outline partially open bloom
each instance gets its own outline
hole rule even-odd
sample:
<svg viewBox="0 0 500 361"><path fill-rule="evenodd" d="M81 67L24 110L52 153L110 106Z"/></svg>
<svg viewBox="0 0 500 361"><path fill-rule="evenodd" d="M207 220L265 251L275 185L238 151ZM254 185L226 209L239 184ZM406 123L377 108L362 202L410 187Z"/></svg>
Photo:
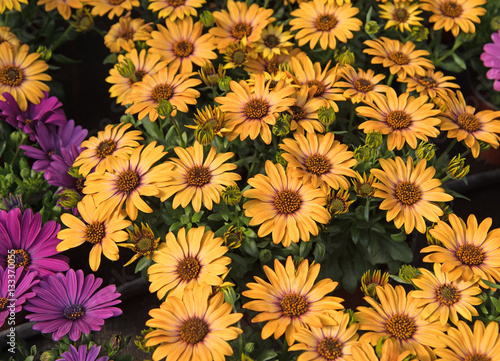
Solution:
<svg viewBox="0 0 500 361"><path fill-rule="evenodd" d="M484 52L480 55L485 67L490 68L486 75L488 79L494 80L494 88L496 91L500 91L500 31L496 32L498 33L493 33L491 36L493 43L486 43L483 48Z"/></svg>
<svg viewBox="0 0 500 361"><path fill-rule="evenodd" d="M69 350L64 352L61 356L62 358L56 361L108 361L110 357L106 356L98 357L101 347L94 345L87 351L87 345L81 345L77 348L70 344L69 346Z"/></svg>
<svg viewBox="0 0 500 361"><path fill-rule="evenodd" d="M133 19L129 16L121 16L118 23L112 25L110 29L104 38L105 45L109 48L112 53L118 53L123 50L129 52L135 49L135 41L145 41L151 38L150 34L152 30L151 26L145 23L145 20L140 18Z"/></svg>
<svg viewBox="0 0 500 361"><path fill-rule="evenodd" d="M127 231L130 236L131 243L118 243L119 246L133 250L135 254L124 266L124 267L132 263L139 258L144 256L148 259L151 259L152 254L157 248L160 241L160 237L157 238L151 229L148 224L141 223L141 227L134 223L134 229L133 233L129 228Z"/></svg>
<svg viewBox="0 0 500 361"><path fill-rule="evenodd" d="M452 76L446 76L441 72L430 69L426 71L425 75L416 75L407 77L401 81L407 84L407 89L405 90L409 93L415 91L421 95L428 95L432 100L438 96L441 98L445 97L451 90L451 88L461 88L458 84L451 82L451 81L456 79Z"/></svg>
<svg viewBox="0 0 500 361"><path fill-rule="evenodd" d="M275 55L288 54L288 49L292 47L294 43L288 41L294 36L287 31L283 31L283 24L275 26L271 24L266 28L262 30L261 37L254 45L254 49L253 49L255 53L262 53L262 57L270 59Z"/></svg>

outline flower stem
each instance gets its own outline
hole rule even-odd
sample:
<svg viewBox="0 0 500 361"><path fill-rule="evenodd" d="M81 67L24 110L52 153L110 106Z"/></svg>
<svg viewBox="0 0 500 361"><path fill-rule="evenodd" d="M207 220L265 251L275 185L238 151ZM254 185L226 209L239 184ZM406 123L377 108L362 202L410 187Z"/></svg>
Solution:
<svg viewBox="0 0 500 361"><path fill-rule="evenodd" d="M394 78L394 74L392 73L391 73L388 80L387 85L387 86L391 86L392 83Z"/></svg>
<svg viewBox="0 0 500 361"><path fill-rule="evenodd" d="M440 164L445 157L446 157L453 147L457 144L457 140L455 139L453 139L450 143L446 149L437 160L435 164L439 166L439 162Z"/></svg>
<svg viewBox="0 0 500 361"><path fill-rule="evenodd" d="M183 141L179 126L178 125L178 124L173 116L170 115L168 116L171 122L176 130L177 134L179 138L180 146L183 148L187 147L185 146L187 145L183 143L185 142Z"/></svg>
<svg viewBox="0 0 500 361"><path fill-rule="evenodd" d="M73 26L69 25L63 33L56 41L50 49L53 51L59 47L63 42L64 38L70 33L73 28Z"/></svg>

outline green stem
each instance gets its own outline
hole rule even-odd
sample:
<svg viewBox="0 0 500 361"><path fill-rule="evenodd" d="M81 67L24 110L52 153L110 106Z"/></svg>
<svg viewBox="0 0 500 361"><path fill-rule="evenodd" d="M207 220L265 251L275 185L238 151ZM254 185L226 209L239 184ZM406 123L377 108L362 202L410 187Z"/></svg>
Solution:
<svg viewBox="0 0 500 361"><path fill-rule="evenodd" d="M69 25L63 33L57 40L50 49L53 51L59 47L63 42L64 38L70 33L73 28L73 26Z"/></svg>
<svg viewBox="0 0 500 361"><path fill-rule="evenodd" d="M387 85L388 86L390 87L393 81L394 77L395 74L393 74L391 73L388 80Z"/></svg>
<svg viewBox="0 0 500 361"><path fill-rule="evenodd" d="M10 165L11 165L11 168L13 168L16 160L17 160L18 156L19 156L20 148L19 146L24 144L26 139L28 138L27 133L26 135L23 131L21 140L19 144L16 148L16 150L13 158Z"/></svg>
<svg viewBox="0 0 500 361"><path fill-rule="evenodd" d="M455 145L456 145L457 141L456 139L453 139L450 143L446 149L437 160L435 164L438 166L442 161L448 154Z"/></svg>
<svg viewBox="0 0 500 361"><path fill-rule="evenodd" d="M443 61L455 52L455 50L463 43L457 39L459 38L456 38L454 44L452 48L448 51L441 57L436 60L435 59L434 65L437 67Z"/></svg>
<svg viewBox="0 0 500 361"><path fill-rule="evenodd" d="M185 145L180 131L180 129L175 119L175 117L172 117L170 114L169 116L170 120L176 130L177 134L179 138L180 145L183 149L184 148L186 147L186 143Z"/></svg>
<svg viewBox="0 0 500 361"><path fill-rule="evenodd" d="M283 361L288 361L288 346L286 338L286 336L283 341L282 350L280 360Z"/></svg>

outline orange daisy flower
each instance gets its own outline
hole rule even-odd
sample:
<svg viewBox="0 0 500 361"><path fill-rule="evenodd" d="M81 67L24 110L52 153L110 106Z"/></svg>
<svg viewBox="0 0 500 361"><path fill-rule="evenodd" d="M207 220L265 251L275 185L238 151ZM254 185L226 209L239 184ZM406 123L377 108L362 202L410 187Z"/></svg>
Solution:
<svg viewBox="0 0 500 361"><path fill-rule="evenodd" d="M37 3L38 6L45 5L45 11L49 12L57 8L57 10L62 17L67 21L71 16L71 9L80 9L84 6L81 0L39 0Z"/></svg>
<svg viewBox="0 0 500 361"><path fill-rule="evenodd" d="M20 12L21 12L21 4L28 4L28 0L0 0L0 14L4 13L6 9L10 10L14 9Z"/></svg>
<svg viewBox="0 0 500 361"><path fill-rule="evenodd" d="M292 117L290 130L298 132L302 134L304 130L308 133L312 133L316 132L323 133L325 129L322 123L318 119L318 109L325 103L322 99L314 97L316 90L315 88L310 88L306 85L304 85L291 96L297 100L294 105L290 106L288 111Z"/></svg>
<svg viewBox="0 0 500 361"><path fill-rule="evenodd" d="M336 84L337 87L347 88L343 94L346 99L351 99L352 103L357 103L361 101L372 102L375 98L379 97L380 93L386 93L388 87L383 84L379 84L386 76L382 74L375 75L374 71L370 69L365 72L365 71L359 68L357 72L352 66L346 65L343 70L342 77L347 81L338 81Z"/></svg>
<svg viewBox="0 0 500 361"><path fill-rule="evenodd" d="M174 21L177 19L184 19L185 16L198 16L196 8L200 7L207 1L203 0L149 0L149 4L148 9L154 12L160 11L157 16L160 18L169 18L170 21Z"/></svg>
<svg viewBox="0 0 500 361"><path fill-rule="evenodd" d="M140 7L140 0L88 0L89 5L93 6L92 15L96 16L103 16L108 13L108 19L113 19L115 16L120 17L126 11L130 11L134 7Z"/></svg>
<svg viewBox="0 0 500 361"><path fill-rule="evenodd" d="M407 89L405 90L409 93L415 91L422 95L428 95L432 100L438 96L442 98L446 97L451 90L450 88L460 88L460 85L450 82L456 78L452 76L445 76L442 72L438 71L436 72L432 69L426 71L425 75L416 75L407 77L401 81L407 84Z"/></svg>
<svg viewBox="0 0 500 361"><path fill-rule="evenodd" d="M104 37L105 46L109 48L112 53L118 53L122 51L131 52L135 47L135 41L145 41L151 38L152 27L148 24L145 23L144 19L133 19L128 16L121 16L118 23L112 25L109 31Z"/></svg>
<svg viewBox="0 0 500 361"><path fill-rule="evenodd" d="M404 32L406 29L409 33L411 30L410 26L421 26L423 25L419 22L424 19L418 16L422 11L419 3L411 3L408 1L402 1L394 3L389 2L379 5L382 10L379 16L383 19L388 19L384 28L387 29L393 26L397 28L400 32Z"/></svg>
<svg viewBox="0 0 500 361"><path fill-rule="evenodd" d="M272 75L274 75L280 71L286 70L288 66L291 62L291 57L297 57L306 56L306 54L299 49L295 48L288 51L288 54L273 55L271 58L264 58L258 53L256 58L250 58L244 66L244 70L252 74L260 74L266 72Z"/></svg>
<svg viewBox="0 0 500 361"><path fill-rule="evenodd" d="M266 28L262 30L261 37L254 45L254 52L258 54L262 53L262 57L265 59L271 59L273 56L283 54L288 54L288 50L293 46L293 42L287 41L294 36L287 31L283 32L283 28L284 24L274 26L270 23Z"/></svg>

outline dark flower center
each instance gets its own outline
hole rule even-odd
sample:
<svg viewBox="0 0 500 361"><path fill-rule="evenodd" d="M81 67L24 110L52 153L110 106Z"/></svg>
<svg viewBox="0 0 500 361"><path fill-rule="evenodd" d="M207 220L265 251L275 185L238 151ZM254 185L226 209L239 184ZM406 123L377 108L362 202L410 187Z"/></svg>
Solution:
<svg viewBox="0 0 500 361"><path fill-rule="evenodd" d="M393 17L395 21L402 23L406 22L409 18L409 13L403 8L399 8L393 13Z"/></svg>
<svg viewBox="0 0 500 361"><path fill-rule="evenodd" d="M396 111L391 111L387 114L386 119L387 124L392 128L396 130L400 129L404 129L408 127L411 123L411 119L410 117L406 112L398 110L394 110Z"/></svg>
<svg viewBox="0 0 500 361"><path fill-rule="evenodd" d="M289 108L289 109L292 113L292 120L296 121L297 122L301 120L305 117L306 113L302 107L300 106L294 105Z"/></svg>
<svg viewBox="0 0 500 361"><path fill-rule="evenodd" d="M279 70L279 64L278 60L274 59L268 63L266 67L266 71L271 74L276 74Z"/></svg>
<svg viewBox="0 0 500 361"><path fill-rule="evenodd" d="M14 264L16 269L22 266L25 270L30 265L31 261L31 259L29 253L23 249L16 249L14 252Z"/></svg>
<svg viewBox="0 0 500 361"><path fill-rule="evenodd" d="M84 188L84 184L86 179L84 178L75 178L74 184L75 182L75 187L78 191L82 192L82 191Z"/></svg>
<svg viewBox="0 0 500 361"><path fill-rule="evenodd" d="M436 86L437 84L437 82L431 77L417 77L417 81L422 85L427 88L432 88Z"/></svg>
<svg viewBox="0 0 500 361"><path fill-rule="evenodd" d="M398 200L402 203L409 206L415 204L420 198L421 193L418 187L414 183L405 181L398 184L395 189L395 195Z"/></svg>
<svg viewBox="0 0 500 361"><path fill-rule="evenodd" d="M327 158L323 155L316 154L311 156L310 156L306 159L305 164L306 167L308 171L314 174L319 175L326 173L330 170L330 163Z"/></svg>
<svg viewBox="0 0 500 361"><path fill-rule="evenodd" d="M372 194L374 190L374 188L369 183L365 183L359 187L359 194L362 196L367 196Z"/></svg>
<svg viewBox="0 0 500 361"><path fill-rule="evenodd" d="M236 49L231 55L230 57L235 66L243 66L247 61L247 53L241 49Z"/></svg>
<svg viewBox="0 0 500 361"><path fill-rule="evenodd" d="M185 4L185 0L167 0L167 3L171 6L175 7L180 6Z"/></svg>
<svg viewBox="0 0 500 361"><path fill-rule="evenodd" d="M184 57L188 56L193 53L194 48L192 43L184 40L183 40L176 42L174 45L174 53L179 57Z"/></svg>
<svg viewBox="0 0 500 361"><path fill-rule="evenodd" d="M115 141L111 140L105 140L101 142L100 143L96 149L96 156L100 158L105 158L113 153L116 149L117 144Z"/></svg>
<svg viewBox="0 0 500 361"><path fill-rule="evenodd" d="M459 17L462 13L463 9L460 5L453 1L448 1L441 5L441 11L443 15L453 18Z"/></svg>
<svg viewBox="0 0 500 361"><path fill-rule="evenodd" d="M336 338L328 337L320 341L318 345L317 352L322 356L329 361L332 360L332 361L342 356L342 344Z"/></svg>
<svg viewBox="0 0 500 361"><path fill-rule="evenodd" d="M7 304L8 300L6 298L0 297L0 312L6 310L7 308Z"/></svg>
<svg viewBox="0 0 500 361"><path fill-rule="evenodd" d="M135 75L136 78L138 82L141 81L142 81L143 77L148 73L143 70L136 70Z"/></svg>
<svg viewBox="0 0 500 361"><path fill-rule="evenodd" d="M118 188L120 192L129 194L132 192L139 186L140 182L140 178L136 171L132 170L128 170L121 173L120 174L116 182L117 188Z"/></svg>
<svg viewBox="0 0 500 361"><path fill-rule="evenodd" d="M474 355L469 355L463 360L466 361L491 361L493 360L489 357L483 355L477 354L472 354Z"/></svg>
<svg viewBox="0 0 500 361"><path fill-rule="evenodd" d="M335 17L329 14L325 14L327 15L322 15L317 18L315 22L317 29L321 31L329 31L333 29L336 25L338 21Z"/></svg>
<svg viewBox="0 0 500 361"><path fill-rule="evenodd" d="M406 315L402 314L398 314L391 317L386 323L386 329L391 335L399 340L407 340L411 338L416 331L416 327L414 322L411 318Z"/></svg>
<svg viewBox="0 0 500 361"><path fill-rule="evenodd" d="M249 24L242 22L239 23L233 26L232 30L232 34L234 38L241 40L242 38L250 35L252 31L252 27Z"/></svg>
<svg viewBox="0 0 500 361"><path fill-rule="evenodd" d="M192 345L202 341L205 337L208 334L209 330L208 326L205 321L196 317L188 319L181 324L180 329L180 337L183 341Z"/></svg>
<svg viewBox="0 0 500 361"><path fill-rule="evenodd" d="M454 304L459 300L460 296L460 294L456 287L453 286L448 284L445 284L436 289L436 299L442 304L446 304L444 305L450 306Z"/></svg>
<svg viewBox="0 0 500 361"><path fill-rule="evenodd" d="M312 80L307 83L309 87L316 86L316 91L314 95L314 97L318 97L322 95L324 93L325 89L325 87L323 83L317 80Z"/></svg>
<svg viewBox="0 0 500 361"><path fill-rule="evenodd" d="M94 244L101 242L102 240L105 236L105 227L103 223L101 222L94 222L90 224L88 224L86 229L84 233L85 237L86 240L91 243Z"/></svg>
<svg viewBox="0 0 500 361"><path fill-rule="evenodd" d="M187 183L191 186L200 187L210 182L211 178L211 174L210 170L206 167L202 166L195 166L191 168L190 168L187 173Z"/></svg>
<svg viewBox="0 0 500 361"><path fill-rule="evenodd" d="M70 320L77 320L83 317L86 313L85 309L82 305L76 304L74 305L69 305L64 309L63 313L64 317L65 317Z"/></svg>
<svg viewBox="0 0 500 361"><path fill-rule="evenodd" d="M133 40L133 37L135 33L133 30L127 29L128 30L124 30L121 34L120 37L124 39L125 40Z"/></svg>
<svg viewBox="0 0 500 361"><path fill-rule="evenodd" d="M347 205L344 199L337 197L330 200L328 207L329 211L333 214L341 214L346 210L347 206Z"/></svg>
<svg viewBox="0 0 500 361"><path fill-rule="evenodd" d="M354 82L353 87L359 92L366 93L372 90L373 90L373 84L369 81L365 79L361 78L359 79L358 79Z"/></svg>
<svg viewBox="0 0 500 361"><path fill-rule="evenodd" d="M199 274L201 267L199 261L195 258L191 257L187 257L179 262L177 268L177 272L180 278L185 281L189 281L196 278Z"/></svg>
<svg viewBox="0 0 500 361"><path fill-rule="evenodd" d="M464 264L470 266L477 266L482 264L484 259L484 254L480 248L472 244L465 244L460 246L456 252L456 257Z"/></svg>
<svg viewBox="0 0 500 361"><path fill-rule="evenodd" d="M399 51L394 51L396 52L391 52L389 55L389 59L391 60L398 65L405 65L409 63L409 57L401 52Z"/></svg>
<svg viewBox="0 0 500 361"><path fill-rule="evenodd" d="M474 132L480 129L480 125L479 121L473 114L467 113L463 113L458 116L457 121L458 125L463 129L469 132Z"/></svg>
<svg viewBox="0 0 500 361"><path fill-rule="evenodd" d="M263 40L263 41L266 46L266 47L271 48L277 47L280 43L280 41L278 37L270 34L271 35L266 35Z"/></svg>
<svg viewBox="0 0 500 361"><path fill-rule="evenodd" d="M301 204L301 200L298 194L294 191L287 190L279 191L275 197L274 202L275 206L280 213L290 214L293 213L299 209Z"/></svg>
<svg viewBox="0 0 500 361"><path fill-rule="evenodd" d="M154 86L152 93L152 97L155 101L159 103L162 100L168 100L172 97L174 93L174 89L170 85L166 84L162 84L155 87Z"/></svg>
<svg viewBox="0 0 500 361"><path fill-rule="evenodd" d="M293 293L292 294L288 294L284 296L280 303L282 310L283 314L288 317L294 317L299 316L305 313L308 308L308 304L306 300L303 296Z"/></svg>
<svg viewBox="0 0 500 361"><path fill-rule="evenodd" d="M268 114L269 106L267 102L261 99L251 99L245 106L244 111L246 116L251 119L261 119Z"/></svg>
<svg viewBox="0 0 500 361"><path fill-rule="evenodd" d="M155 239L151 237L147 236L143 236L136 242L135 247L136 252L143 253L148 253L156 249L155 244Z"/></svg>
<svg viewBox="0 0 500 361"><path fill-rule="evenodd" d="M3 67L0 71L0 82L6 85L13 86L17 86L21 84L23 80L23 74L22 70L15 66L10 65Z"/></svg>

